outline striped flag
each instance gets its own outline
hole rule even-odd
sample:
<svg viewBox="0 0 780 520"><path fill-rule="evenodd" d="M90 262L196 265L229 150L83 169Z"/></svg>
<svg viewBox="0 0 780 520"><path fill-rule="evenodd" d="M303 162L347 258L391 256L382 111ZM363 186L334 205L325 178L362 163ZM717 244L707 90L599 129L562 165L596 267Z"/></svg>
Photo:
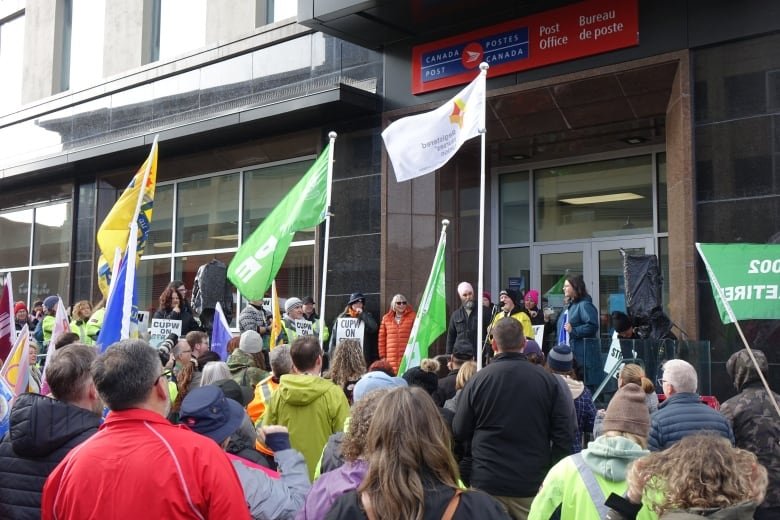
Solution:
<svg viewBox="0 0 780 520"><path fill-rule="evenodd" d="M0 378L11 390L16 397L27 390L29 379L29 354L30 338L29 329L26 324L20 332L12 349L8 357L0 370Z"/></svg>
<svg viewBox="0 0 780 520"><path fill-rule="evenodd" d="M12 278L11 273L7 273L4 281L2 295L0 298L0 360L5 360L8 356L15 341L15 317L13 312L14 306L12 292Z"/></svg>

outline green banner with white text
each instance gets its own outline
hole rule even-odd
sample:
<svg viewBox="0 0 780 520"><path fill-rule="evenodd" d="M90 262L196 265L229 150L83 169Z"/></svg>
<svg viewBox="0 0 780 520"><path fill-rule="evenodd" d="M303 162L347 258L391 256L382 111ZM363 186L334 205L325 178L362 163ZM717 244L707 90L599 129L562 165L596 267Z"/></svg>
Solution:
<svg viewBox="0 0 780 520"><path fill-rule="evenodd" d="M325 219L327 190L327 180L329 147L327 145L315 162L304 176L279 203L237 251L229 265L227 276L246 298L252 300L262 299L273 281L283 262L295 232L316 226Z"/></svg>
<svg viewBox="0 0 780 520"><path fill-rule="evenodd" d="M696 243L697 248L706 266L711 283L714 297L723 323L731 323L732 319L729 315L724 302L728 302L737 320L758 319L780 319L780 244L714 244Z"/></svg>

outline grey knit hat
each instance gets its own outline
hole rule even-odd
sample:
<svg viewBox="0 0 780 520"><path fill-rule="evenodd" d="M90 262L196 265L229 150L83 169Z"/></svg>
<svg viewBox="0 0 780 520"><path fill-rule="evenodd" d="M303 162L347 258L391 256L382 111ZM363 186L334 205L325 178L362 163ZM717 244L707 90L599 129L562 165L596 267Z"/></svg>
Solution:
<svg viewBox="0 0 780 520"><path fill-rule="evenodd" d="M565 344L557 345L549 352L547 362L550 368L558 372L569 372L573 367L573 356L571 348Z"/></svg>
<svg viewBox="0 0 780 520"><path fill-rule="evenodd" d="M247 330L241 334L239 345L239 349L244 352L250 354L258 353L262 350L263 344L263 340L259 333L253 330Z"/></svg>

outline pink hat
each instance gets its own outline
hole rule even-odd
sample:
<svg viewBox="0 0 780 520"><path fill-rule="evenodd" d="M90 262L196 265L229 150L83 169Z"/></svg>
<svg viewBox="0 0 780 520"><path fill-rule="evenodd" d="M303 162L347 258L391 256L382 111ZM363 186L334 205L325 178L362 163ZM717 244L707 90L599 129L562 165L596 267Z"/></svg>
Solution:
<svg viewBox="0 0 780 520"><path fill-rule="evenodd" d="M527 300L531 300L536 304L538 304L539 300L539 292L536 290L530 289L532 290L527 291L525 298Z"/></svg>
<svg viewBox="0 0 780 520"><path fill-rule="evenodd" d="M490 301L492 301L491 294L489 292L485 291L486 292L483 292L482 296Z"/></svg>

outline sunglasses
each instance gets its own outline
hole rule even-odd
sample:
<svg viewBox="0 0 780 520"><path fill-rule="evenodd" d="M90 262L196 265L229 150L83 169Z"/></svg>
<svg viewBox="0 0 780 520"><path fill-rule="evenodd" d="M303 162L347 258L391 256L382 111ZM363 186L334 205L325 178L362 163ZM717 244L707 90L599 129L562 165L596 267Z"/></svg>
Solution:
<svg viewBox="0 0 780 520"><path fill-rule="evenodd" d="M398 301L397 300L396 305L405 305L408 303L405 301Z"/></svg>

